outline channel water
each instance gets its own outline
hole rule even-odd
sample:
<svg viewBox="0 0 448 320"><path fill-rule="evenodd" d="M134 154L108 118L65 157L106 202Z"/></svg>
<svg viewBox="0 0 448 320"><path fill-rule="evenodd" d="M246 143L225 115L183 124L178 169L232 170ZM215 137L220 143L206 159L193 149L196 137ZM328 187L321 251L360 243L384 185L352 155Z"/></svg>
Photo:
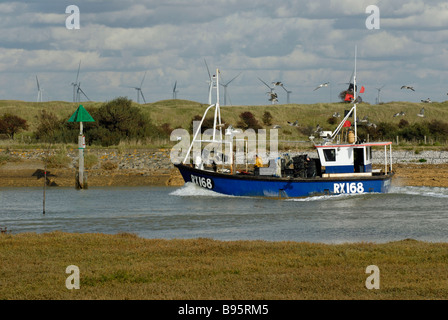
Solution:
<svg viewBox="0 0 448 320"><path fill-rule="evenodd" d="M190 184L180 187L92 187L87 190L76 190L72 188L46 188L45 213L43 215L43 188L0 188L0 227L12 234L27 232L43 233L55 231L82 233L99 233L114 234L126 232L145 238L208 238L222 240L300 241L328 243L367 242L383 243L411 238L431 242L448 242L448 188L412 187L394 187L389 194L372 194L325 196L282 200L258 198L223 196Z"/></svg>

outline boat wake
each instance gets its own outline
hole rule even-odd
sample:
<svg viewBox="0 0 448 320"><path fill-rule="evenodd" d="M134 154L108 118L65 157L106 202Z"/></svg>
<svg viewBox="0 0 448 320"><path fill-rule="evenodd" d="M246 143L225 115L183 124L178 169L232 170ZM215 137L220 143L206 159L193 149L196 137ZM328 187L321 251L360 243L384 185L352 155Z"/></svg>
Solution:
<svg viewBox="0 0 448 320"><path fill-rule="evenodd" d="M438 198L448 198L448 188L436 187L423 187L407 186L401 187L393 186L389 192L389 194L413 195L420 196ZM232 198L237 196L227 195L202 188L192 183L186 183L185 185L170 193L170 195L182 197L209 197ZM349 194L327 195L313 196L301 198L287 198L281 199L284 201L307 202L316 201L343 200L349 198L358 197L368 195L373 195L364 193L365 194Z"/></svg>
<svg viewBox="0 0 448 320"><path fill-rule="evenodd" d="M390 191L390 193L395 194L417 195L420 196L440 198L448 198L448 188L438 187L423 187L411 186L397 187L393 186Z"/></svg>
<svg viewBox="0 0 448 320"><path fill-rule="evenodd" d="M365 194L340 194L336 195L329 195L313 196L301 198L284 199L287 201L304 202L319 201L337 200L341 200L350 197L355 197L360 196Z"/></svg>
<svg viewBox="0 0 448 320"><path fill-rule="evenodd" d="M170 195L185 197L193 197L191 196L198 197L234 197L232 196L218 193L211 190L208 190L200 187L193 183L189 182L185 184L185 185L178 189L170 193Z"/></svg>
<svg viewBox="0 0 448 320"><path fill-rule="evenodd" d="M412 195L428 197L441 198L448 198L448 188L438 187L418 187L414 186L396 187L395 186L390 188L389 194L402 195ZM370 195L379 195L379 193L364 193L362 194L343 194L333 195L313 196L302 198L287 199L287 201L297 201L301 202L318 201L338 200L342 200L347 198L363 196Z"/></svg>

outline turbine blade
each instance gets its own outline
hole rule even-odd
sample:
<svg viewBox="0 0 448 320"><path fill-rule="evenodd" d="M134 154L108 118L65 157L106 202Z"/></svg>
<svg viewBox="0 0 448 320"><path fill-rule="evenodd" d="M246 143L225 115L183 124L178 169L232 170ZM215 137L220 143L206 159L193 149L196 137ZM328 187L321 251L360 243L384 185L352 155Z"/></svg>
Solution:
<svg viewBox="0 0 448 320"><path fill-rule="evenodd" d="M257 77L260 81L266 85L269 89L272 89L268 84L261 79Z"/></svg>
<svg viewBox="0 0 448 320"><path fill-rule="evenodd" d="M142 90L139 90L140 93L142 97L145 104L146 104L146 101L144 96L142 92Z"/></svg>
<svg viewBox="0 0 448 320"><path fill-rule="evenodd" d="M228 82L227 82L226 86L229 84L238 77L241 73L240 71L240 73Z"/></svg>
<svg viewBox="0 0 448 320"><path fill-rule="evenodd" d="M90 101L90 100L84 92L80 87L78 87L79 91Z"/></svg>
<svg viewBox="0 0 448 320"><path fill-rule="evenodd" d="M145 70L145 73L141 82L140 89L142 86L147 72Z"/></svg>
<svg viewBox="0 0 448 320"><path fill-rule="evenodd" d="M78 82L78 81L80 70L81 60L80 60L77 73L76 82L77 84Z"/></svg>
<svg viewBox="0 0 448 320"><path fill-rule="evenodd" d="M211 79L211 75L206 61L204 58L204 60L207 70L209 77L209 79Z"/></svg>

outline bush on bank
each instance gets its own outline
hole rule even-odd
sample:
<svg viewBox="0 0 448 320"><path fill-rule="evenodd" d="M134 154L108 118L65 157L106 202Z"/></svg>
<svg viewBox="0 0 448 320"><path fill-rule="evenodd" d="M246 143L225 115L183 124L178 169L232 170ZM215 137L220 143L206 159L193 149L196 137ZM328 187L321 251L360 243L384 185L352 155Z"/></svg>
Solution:
<svg viewBox="0 0 448 320"><path fill-rule="evenodd" d="M153 124L148 116L143 114L140 108L132 106L132 101L124 97L120 97L105 103L99 108L86 108L87 110L95 120L95 122L84 123L84 132L88 139L87 143L90 145L100 145L105 147L119 144L120 142L128 140L139 141L150 138L166 138L168 135L164 127L158 127ZM33 137L38 141L53 143L77 143L79 132L79 123L68 123L65 119L60 119L54 114L42 110L38 117L38 125Z"/></svg>
<svg viewBox="0 0 448 320"><path fill-rule="evenodd" d="M418 123L410 124L406 121L401 121L398 124L382 122L375 126L361 125L358 126L358 135L361 140L366 140L368 135L370 140L391 140L393 141L398 137L403 140L412 141L421 141L425 139L441 142L446 142L448 135L448 123L440 120L433 120L429 121L425 121Z"/></svg>

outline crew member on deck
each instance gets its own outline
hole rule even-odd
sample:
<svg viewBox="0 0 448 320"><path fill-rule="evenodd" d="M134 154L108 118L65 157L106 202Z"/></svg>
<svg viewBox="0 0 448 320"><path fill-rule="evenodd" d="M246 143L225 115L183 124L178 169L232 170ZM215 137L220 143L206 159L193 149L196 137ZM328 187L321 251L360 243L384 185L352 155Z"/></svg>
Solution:
<svg viewBox="0 0 448 320"><path fill-rule="evenodd" d="M263 163L261 157L260 158L257 154L255 157L254 173L255 175L259 175L259 168L263 166Z"/></svg>

